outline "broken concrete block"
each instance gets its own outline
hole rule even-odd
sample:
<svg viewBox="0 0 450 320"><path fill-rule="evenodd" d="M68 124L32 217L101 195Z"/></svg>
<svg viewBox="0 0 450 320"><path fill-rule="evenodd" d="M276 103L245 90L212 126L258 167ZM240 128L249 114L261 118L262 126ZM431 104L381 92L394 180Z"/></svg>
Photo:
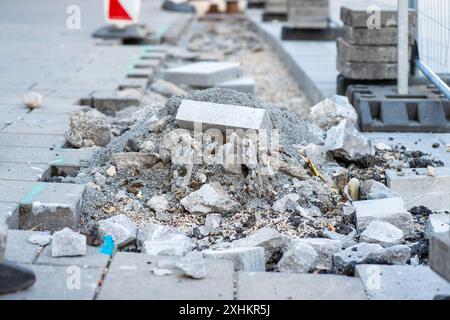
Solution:
<svg viewBox="0 0 450 320"><path fill-rule="evenodd" d="M207 277L207 272L205 260L201 257L201 253L200 255L188 256L182 258L176 262L176 267L183 271L185 276L187 276L193 279L202 279Z"/></svg>
<svg viewBox="0 0 450 320"><path fill-rule="evenodd" d="M77 256L81 256L86 254L86 237L83 235L77 233L68 228L64 228L63 230L55 232L52 239L51 250L52 257Z"/></svg>
<svg viewBox="0 0 450 320"><path fill-rule="evenodd" d="M430 250L429 256L430 258L430 265L431 269L448 281L450 281L450 232L440 233L431 235Z"/></svg>
<svg viewBox="0 0 450 320"><path fill-rule="evenodd" d="M286 212L289 206L296 206L298 205L297 201L301 198L298 194L287 194L287 195L280 199L274 202L271 209L277 212L282 213Z"/></svg>
<svg viewBox="0 0 450 320"><path fill-rule="evenodd" d="M150 89L166 97L177 96L182 96L187 94L187 92L174 84L170 82L160 79L150 84Z"/></svg>
<svg viewBox="0 0 450 320"><path fill-rule="evenodd" d="M353 106L349 103L348 98L344 96L335 95L330 98L328 98L311 107L310 112L309 119L315 124L324 130L328 130L333 127L339 124L342 120L346 119L350 121L354 124L357 124L358 117L356 112Z"/></svg>
<svg viewBox="0 0 450 320"><path fill-rule="evenodd" d="M46 232L35 232L29 237L27 241L32 244L36 244L40 246L44 246L48 245L51 241L53 236Z"/></svg>
<svg viewBox="0 0 450 320"><path fill-rule="evenodd" d="M405 264L411 256L411 248L406 245L395 245L385 249L383 252L375 254L372 258L379 263L386 264L401 265Z"/></svg>
<svg viewBox="0 0 450 320"><path fill-rule="evenodd" d="M255 79L251 77L241 77L243 78L239 78L219 83L215 86L217 87L235 90L241 92L253 94L255 90Z"/></svg>
<svg viewBox="0 0 450 320"><path fill-rule="evenodd" d="M355 265L363 263L377 254L383 253L384 251L383 247L378 244L360 243L353 246L349 247L333 256L333 265L338 269L346 273L351 274L353 271Z"/></svg>
<svg viewBox="0 0 450 320"><path fill-rule="evenodd" d="M399 194L391 190L383 184L377 181L371 179L369 180L363 181L360 186L360 195L362 199L373 200L379 199L399 197Z"/></svg>
<svg viewBox="0 0 450 320"><path fill-rule="evenodd" d="M411 237L414 233L414 224L412 214L408 212L407 213L403 200L400 198L388 198L384 199L360 201L352 202L356 210L356 225L358 232L363 232L372 221L382 221L387 222L402 230L405 237Z"/></svg>
<svg viewBox="0 0 450 320"><path fill-rule="evenodd" d="M194 123L201 124L203 130L211 129L217 129L223 131L230 129L234 129L271 130L272 128L270 117L266 110L239 106L202 102L187 100L183 100L178 109L176 117L176 122L179 127L187 129L194 129Z"/></svg>
<svg viewBox="0 0 450 320"><path fill-rule="evenodd" d="M360 239L361 242L374 243L380 244L384 247L389 247L400 243L403 239L403 231L389 223L375 220L376 221L372 221L362 233Z"/></svg>
<svg viewBox="0 0 450 320"><path fill-rule="evenodd" d="M102 234L107 235L111 235L113 238L116 246L120 248L125 246L135 240L137 235L137 228L133 221L130 218L123 214L120 214L113 217L99 221L99 229Z"/></svg>
<svg viewBox="0 0 450 320"><path fill-rule="evenodd" d="M399 194L405 202L407 210L420 205L430 208L430 210L439 212L448 211L450 207L450 167L434 167L435 177L428 176L426 168L407 169L403 169L401 175L397 172L393 170L386 170L386 178L388 187L393 191Z"/></svg>
<svg viewBox="0 0 450 320"><path fill-rule="evenodd" d="M83 111L78 111L71 114L70 119L69 129L66 134L66 138L69 143L75 147L89 147L98 146L105 147L111 140L112 135L110 126L105 115L96 110L81 110Z"/></svg>
<svg viewBox="0 0 450 320"><path fill-rule="evenodd" d="M242 76L242 69L238 63L230 62L198 62L179 67L169 68L164 73L164 79L177 84L183 84L201 87L210 87L225 81L236 79Z"/></svg>
<svg viewBox="0 0 450 320"><path fill-rule="evenodd" d="M119 171L128 170L135 170L142 171L150 168L157 163L159 159L156 155L148 153L134 152L122 152L118 153L112 153L112 162Z"/></svg>
<svg viewBox="0 0 450 320"><path fill-rule="evenodd" d="M221 214L213 213L212 214L208 214L205 219L204 228L206 235L212 235L216 234L221 231L220 230L220 225L222 218Z"/></svg>
<svg viewBox="0 0 450 320"><path fill-rule="evenodd" d="M231 244L233 248L239 247L263 247L264 249L266 262L268 262L274 255L278 253L283 252L288 248L290 244L290 240L286 237L277 231L269 227L265 227L258 230L245 238L234 241Z"/></svg>
<svg viewBox="0 0 450 320"><path fill-rule="evenodd" d="M175 229L174 228L157 224L148 224L138 231L137 240L138 248L142 248L142 252L151 255L166 255L181 256L192 250L192 240L184 234Z"/></svg>
<svg viewBox="0 0 450 320"><path fill-rule="evenodd" d="M301 273L307 273L313 269L318 264L319 258L317 253L312 246L306 243L296 242L291 248L284 253L281 259L278 263L278 268L280 272Z"/></svg>
<svg viewBox="0 0 450 320"><path fill-rule="evenodd" d="M223 213L232 213L239 208L240 204L233 200L229 196L218 183L212 184L205 184L198 190L181 199L180 203L185 209L191 213L196 214L207 214L212 212Z"/></svg>
<svg viewBox="0 0 450 320"><path fill-rule="evenodd" d="M332 269L333 265L333 255L340 252L342 249L342 241L322 238L304 238L296 241L297 242L307 243L315 250L318 255L318 261L316 267L323 269Z"/></svg>
<svg viewBox="0 0 450 320"><path fill-rule="evenodd" d="M442 233L446 233L450 231L450 214L431 214L428 218L426 225L425 224L424 235L425 239L430 239L433 234Z"/></svg>
<svg viewBox="0 0 450 320"><path fill-rule="evenodd" d="M241 248L232 248L221 250L208 250L202 251L204 257L208 259L217 259L230 260L233 262L236 271L241 271L258 272L265 271L265 264L264 249L261 247L243 247Z"/></svg>
<svg viewBox="0 0 450 320"><path fill-rule="evenodd" d="M325 142L325 144L329 151L328 152L335 158L349 161L365 155L372 155L373 153L372 147L370 141L363 135L359 132L351 121L344 119L338 125L333 127L327 131L327 136Z"/></svg>

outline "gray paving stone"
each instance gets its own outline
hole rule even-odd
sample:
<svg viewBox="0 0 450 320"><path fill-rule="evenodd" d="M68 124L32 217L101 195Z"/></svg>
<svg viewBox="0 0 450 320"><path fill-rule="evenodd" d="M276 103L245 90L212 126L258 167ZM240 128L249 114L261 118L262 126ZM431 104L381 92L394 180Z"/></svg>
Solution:
<svg viewBox="0 0 450 320"><path fill-rule="evenodd" d="M50 166L43 164L36 164L14 163L3 163L0 167L0 180L7 180L30 181L39 181L44 178L50 176Z"/></svg>
<svg viewBox="0 0 450 320"><path fill-rule="evenodd" d="M34 232L33 231L13 230L9 230L8 233L7 243L6 246L5 259L11 262L29 264L34 263L42 248L40 245L32 244L27 241Z"/></svg>
<svg viewBox="0 0 450 320"><path fill-rule="evenodd" d="M99 247L87 246L86 251L86 255L82 256L70 257L58 257L54 258L51 254L51 245L49 245L44 248L39 256L35 262L35 264L50 265L55 265L68 266L75 265L79 266L83 268L105 268L109 260L109 256L100 252L101 248Z"/></svg>
<svg viewBox="0 0 450 320"><path fill-rule="evenodd" d="M6 225L7 223L9 229L18 229L19 225L19 205L16 203L0 202L0 222L2 221L6 221Z"/></svg>
<svg viewBox="0 0 450 320"><path fill-rule="evenodd" d="M367 300L361 280L350 277L331 275L306 274L286 273L274 273L256 272L252 273L246 272L239 272L237 286L237 299L240 300Z"/></svg>
<svg viewBox="0 0 450 320"><path fill-rule="evenodd" d="M205 130L212 128L224 131L227 129L240 129L267 130L271 130L272 126L269 116L265 110L240 106L229 105L195 101L187 100L183 100L178 109L176 117L176 122L181 128L194 129L194 123L198 123L202 124L202 129Z"/></svg>
<svg viewBox="0 0 450 320"><path fill-rule="evenodd" d="M167 69L164 73L164 79L177 84L183 84L201 87L209 87L220 83L238 78L242 76L242 70L238 63L228 62L199 62Z"/></svg>
<svg viewBox="0 0 450 320"><path fill-rule="evenodd" d="M34 265L29 266L35 272L36 276L36 283L27 290L20 292L11 294L1 295L0 300L93 300L96 292L98 283L101 279L102 273L102 269L98 268L94 268L80 269L75 266L68 267L64 266Z"/></svg>
<svg viewBox="0 0 450 320"><path fill-rule="evenodd" d="M378 80L397 79L397 63L381 62L352 62L337 60L337 68L340 73L346 77L350 79L367 80Z"/></svg>
<svg viewBox="0 0 450 320"><path fill-rule="evenodd" d="M173 274L166 276L157 276L152 273L152 268L156 266L158 261L176 261L178 258L168 257L157 257L136 253L127 253L121 252L116 254L110 266L97 299L104 300L116 300L129 299L133 300L152 299L189 300L233 299L233 275L234 271L233 264L228 261L207 260L206 268L207 270L207 276L203 279L192 279L183 277L179 271L175 270Z"/></svg>
<svg viewBox="0 0 450 320"><path fill-rule="evenodd" d="M430 265L432 269L448 281L450 281L450 232L439 234L435 234L431 237L429 257L430 255Z"/></svg>
<svg viewBox="0 0 450 320"><path fill-rule="evenodd" d="M66 142L66 140L63 135L35 135L16 133L8 133L0 132L0 146L7 146L30 147L57 148L60 148L64 146Z"/></svg>
<svg viewBox="0 0 450 320"><path fill-rule="evenodd" d="M379 29L374 29L372 30L367 28L355 28L344 24L343 29L343 36L349 43L359 45L378 46L382 46L388 49L390 45L395 49L397 42L397 27L386 27ZM410 26L409 33L409 43L411 46L414 42L414 28Z"/></svg>
<svg viewBox="0 0 450 320"><path fill-rule="evenodd" d="M373 14L367 10L367 5L363 5L365 3L355 4L356 5L346 6L342 6L340 17L344 24L355 27L363 28L367 28L367 22L370 17ZM397 26L397 10L395 6L388 6L384 5L380 7L380 27L393 26ZM409 15L409 22L411 25L415 24L416 16L415 12L412 10L410 10Z"/></svg>
<svg viewBox="0 0 450 320"><path fill-rule="evenodd" d="M241 78L235 79L223 82L216 85L216 87L231 89L242 92L246 93L250 93L253 94L255 89L255 79L251 77L243 77Z"/></svg>
<svg viewBox="0 0 450 320"><path fill-rule="evenodd" d="M7 181L1 181L0 188L0 201L7 202L20 203L21 208L19 218L19 228L24 229L37 228L42 230L58 230L64 227L74 227L78 225L80 216L82 197L85 189L84 185L56 183L51 183L20 181Z"/></svg>
<svg viewBox="0 0 450 320"><path fill-rule="evenodd" d="M413 207L423 205L434 211L450 211L450 167L437 167L435 170L436 177L431 177L427 175L427 169L408 169L403 169L402 174L404 175L400 175L395 170L386 170L387 186L393 191L398 193L405 202L407 209L411 209Z"/></svg>
<svg viewBox="0 0 450 320"><path fill-rule="evenodd" d="M361 278L369 298L375 300L431 300L437 295L450 295L450 284L436 274L428 266L414 266L406 265L402 266L370 265L356 265L356 276Z"/></svg>
<svg viewBox="0 0 450 320"><path fill-rule="evenodd" d="M63 135L68 127L68 123L69 116L64 114L52 115L51 117L47 115L34 115L33 113L29 113L19 120L12 122L8 127L3 130L3 132L14 133L41 134Z"/></svg>

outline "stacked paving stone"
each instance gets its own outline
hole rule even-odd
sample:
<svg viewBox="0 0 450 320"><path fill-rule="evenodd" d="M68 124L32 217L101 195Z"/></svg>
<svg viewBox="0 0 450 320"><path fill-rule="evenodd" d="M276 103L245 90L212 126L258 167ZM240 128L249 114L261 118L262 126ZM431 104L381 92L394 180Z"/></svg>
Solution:
<svg viewBox="0 0 450 320"><path fill-rule="evenodd" d="M266 2L265 13L271 15L269 14L276 15L283 14L287 14L287 0L267 0Z"/></svg>
<svg viewBox="0 0 450 320"><path fill-rule="evenodd" d="M369 29L368 24L370 21L371 13L367 13L367 9L341 7L341 19L344 23L343 30L343 37L337 39L337 48L338 52L337 61L337 69L343 76L349 79L366 80L380 80L397 79L397 13L396 9L382 9L379 29L374 27ZM409 15L409 41L411 47L413 45L414 37L415 14L412 10Z"/></svg>
<svg viewBox="0 0 450 320"><path fill-rule="evenodd" d="M323 29L327 28L328 22L328 10L329 4L328 0L288 0L288 24L291 28L306 29Z"/></svg>

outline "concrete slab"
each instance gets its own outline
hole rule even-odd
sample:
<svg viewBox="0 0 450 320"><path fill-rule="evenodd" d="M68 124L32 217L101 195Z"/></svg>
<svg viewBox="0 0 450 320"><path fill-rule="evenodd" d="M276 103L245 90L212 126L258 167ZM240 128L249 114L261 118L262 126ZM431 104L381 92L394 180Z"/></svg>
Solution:
<svg viewBox="0 0 450 320"><path fill-rule="evenodd" d="M3 180L0 185L0 201L7 202L20 203L19 226L22 229L36 228L42 230L58 230L64 227L74 227L78 225L80 216L82 197L85 189L85 185L70 184L46 183L40 182L36 183L27 181L13 181Z"/></svg>
<svg viewBox="0 0 450 320"><path fill-rule="evenodd" d="M387 186L393 191L398 193L404 201L407 209L410 209L416 206L424 206L436 212L450 211L450 167L436 167L435 172L436 176L432 177L427 175L427 169L403 169L401 175L393 170L386 170Z"/></svg>
<svg viewBox="0 0 450 320"><path fill-rule="evenodd" d="M69 120L69 116L67 115L61 114L49 116L47 115L37 115L30 113L25 115L22 119L15 121L2 131L4 132L13 133L40 134L44 134L63 135L68 128Z"/></svg>
<svg viewBox="0 0 450 320"><path fill-rule="evenodd" d="M24 264L30 264L34 263L42 248L38 245L32 244L27 241L34 232L33 231L13 230L9 230L8 233L7 243L6 246L5 259L11 262L19 263Z"/></svg>
<svg viewBox="0 0 450 320"><path fill-rule="evenodd" d="M202 102L187 100L183 100L178 109L176 117L176 121L179 127L189 129L194 129L194 123L202 124L202 129L205 130L212 128L224 131L228 129L233 129L272 130L272 125L268 113L263 109L259 109L247 107L221 104Z"/></svg>
<svg viewBox="0 0 450 320"><path fill-rule="evenodd" d="M200 87L210 87L220 83L238 78L242 76L242 69L238 63L230 62L198 62L183 66L171 68L165 70L163 76L165 80L178 84L183 84Z"/></svg>
<svg viewBox="0 0 450 320"><path fill-rule="evenodd" d="M431 300L437 295L450 295L450 284L436 274L428 266L414 266L406 265L402 266L372 265L357 265L355 273L357 277L361 278L368 296L372 300Z"/></svg>
<svg viewBox="0 0 450 320"><path fill-rule="evenodd" d="M66 142L65 136L61 135L35 135L16 133L8 133L0 132L0 146L6 146L29 147L56 148L60 148L64 146Z"/></svg>
<svg viewBox="0 0 450 320"><path fill-rule="evenodd" d="M50 166L45 164L36 164L14 163L3 163L0 167L0 180L6 180L29 181L40 181L42 178L50 176Z"/></svg>
<svg viewBox="0 0 450 320"><path fill-rule="evenodd" d="M0 202L0 221L6 221L6 225L7 224L9 229L18 229L19 225L19 204L17 203Z"/></svg>
<svg viewBox="0 0 450 320"><path fill-rule="evenodd" d="M35 262L35 264L42 265L69 266L74 265L84 268L82 269L91 268L105 268L109 260L109 255L104 254L100 252L100 247L87 246L86 251L86 255L77 257L59 257L55 258L51 256L51 244L44 248L39 256Z"/></svg>
<svg viewBox="0 0 450 320"><path fill-rule="evenodd" d="M367 300L361 280L350 277L331 275L306 274L286 273L276 273L256 272L252 273L246 272L238 272L237 288L237 299L240 300Z"/></svg>
<svg viewBox="0 0 450 320"><path fill-rule="evenodd" d="M21 292L10 294L0 295L0 300L93 300L96 292L98 283L101 279L102 274L102 270L98 268L81 269L76 266L68 266L28 265L36 274L36 283L29 289Z"/></svg>
<svg viewBox="0 0 450 320"><path fill-rule="evenodd" d="M232 263L228 261L223 261L207 260L207 278L195 280L183 277L176 269L172 275L164 276L157 276L152 273L152 268L157 266L157 261L176 261L176 258L148 256L144 254L119 252L115 255L98 296L99 300L144 300L151 299L190 300L233 299L233 273L234 271Z"/></svg>

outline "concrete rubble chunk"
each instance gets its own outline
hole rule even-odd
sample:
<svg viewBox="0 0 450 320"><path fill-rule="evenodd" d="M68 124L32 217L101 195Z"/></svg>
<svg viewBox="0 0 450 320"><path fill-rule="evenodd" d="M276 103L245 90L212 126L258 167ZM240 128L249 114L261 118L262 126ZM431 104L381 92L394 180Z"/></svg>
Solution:
<svg viewBox="0 0 450 320"><path fill-rule="evenodd" d="M111 140L111 129L109 124L105 115L95 110L81 110L83 111L78 111L71 114L70 119L69 129L67 132L66 137L69 143L75 147L79 147L106 146Z"/></svg>
<svg viewBox="0 0 450 320"><path fill-rule="evenodd" d="M353 106L349 103L348 98L344 96L335 95L330 98L328 98L311 107L310 112L309 119L315 124L324 130L328 130L333 127L339 124L342 120L346 119L355 124L357 123L358 117L356 112Z"/></svg>
<svg viewBox="0 0 450 320"><path fill-rule="evenodd" d="M166 97L177 96L182 96L186 94L187 94L187 92L171 82L160 79L150 84L150 89Z"/></svg>
<svg viewBox="0 0 450 320"><path fill-rule="evenodd" d="M288 250L284 253L281 259L278 263L278 268L280 272L301 273L307 273L316 267L319 261L319 256L312 246L307 243L297 242Z"/></svg>
<svg viewBox="0 0 450 320"><path fill-rule="evenodd" d="M389 223L375 220L370 223L361 235L360 241L370 243L376 243L381 245L384 247L389 247L400 243L403 239L403 231Z"/></svg>
<svg viewBox="0 0 450 320"><path fill-rule="evenodd" d="M159 159L156 155L147 153L133 152L122 152L118 153L112 153L112 161L113 163L119 171L124 170L137 170L142 171L150 168L157 163Z"/></svg>
<svg viewBox="0 0 450 320"><path fill-rule="evenodd" d="M233 263L236 271L243 271L256 272L265 271L265 264L264 249L261 247L243 247L241 248L232 248L220 250L206 250L202 251L204 258L211 259L216 259L231 260Z"/></svg>
<svg viewBox="0 0 450 320"><path fill-rule="evenodd" d="M60 231L58 231L53 234L51 248L51 253L52 257L78 256L82 256L86 254L86 236L82 235L75 232L69 228L65 228Z"/></svg>
<svg viewBox="0 0 450 320"><path fill-rule="evenodd" d="M212 235L216 234L220 232L220 226L222 219L222 215L220 214L214 213L212 214L208 214L205 219L204 228L204 230L207 235Z"/></svg>
<svg viewBox="0 0 450 320"><path fill-rule="evenodd" d="M148 224L139 231L138 236L138 247L142 247L142 252L148 255L165 256L182 256L191 251L192 249L192 240L184 234L173 228L156 224Z"/></svg>
<svg viewBox="0 0 450 320"><path fill-rule="evenodd" d="M332 269L333 265L333 255L340 252L342 249L342 241L322 238L304 238L296 241L296 242L305 243L309 244L316 252L318 255L318 262L316 268L325 269Z"/></svg>
<svg viewBox="0 0 450 320"><path fill-rule="evenodd" d="M222 213L224 214L228 213L232 213L239 208L240 205L229 196L220 185L216 183L210 184L205 184L198 190L181 199L180 203L185 209L191 213L196 214L207 214L213 212Z"/></svg>
<svg viewBox="0 0 450 320"><path fill-rule="evenodd" d="M218 87L223 88L230 89L246 93L250 93L253 94L255 90L255 79L251 77L241 77L243 78L239 78L219 83L215 86Z"/></svg>
<svg viewBox="0 0 450 320"><path fill-rule="evenodd" d="M153 196L147 203L147 204L150 208L151 209L156 212L163 212L167 210L169 205L169 204L165 196L161 195Z"/></svg>
<svg viewBox="0 0 450 320"><path fill-rule="evenodd" d="M187 129L194 129L194 123L202 124L202 130L213 129L224 131L228 129L261 130L271 130L272 128L270 117L266 110L241 106L186 100L182 100L177 112L176 118L176 122L179 127Z"/></svg>
<svg viewBox="0 0 450 320"><path fill-rule="evenodd" d="M265 256L266 263L276 254L280 252L284 252L288 247L290 243L289 239L277 231L269 227L265 227L258 230L245 238L237 240L232 242L232 247L260 247L264 248Z"/></svg>
<svg viewBox="0 0 450 320"><path fill-rule="evenodd" d="M431 214L428 218L427 222L425 226L424 235L426 239L430 239L432 234L441 233L446 233L450 231L450 214Z"/></svg>
<svg viewBox="0 0 450 320"><path fill-rule="evenodd" d="M398 198L390 198L374 200L358 201L352 202L356 210L356 225L358 232L362 233L372 221L382 221L387 222L402 230L406 238L410 237L414 235L414 224L412 214L406 211L405 205L402 199L397 197Z"/></svg>
<svg viewBox="0 0 450 320"><path fill-rule="evenodd" d="M364 263L365 262L372 258L377 254L384 253L383 247L378 244L360 243L353 246L349 247L333 256L333 265L338 269L346 273L351 274L353 271L355 265Z"/></svg>
<svg viewBox="0 0 450 320"><path fill-rule="evenodd" d="M329 152L333 157L349 161L360 156L368 155L372 155L373 153L372 147L370 141L358 131L351 121L344 119L338 125L333 127L327 131L327 136L325 142L325 144L329 150Z"/></svg>
<svg viewBox="0 0 450 320"><path fill-rule="evenodd" d="M273 203L272 208L273 210L280 213L284 213L288 209L289 205L298 205L297 202L300 198L301 197L297 194L289 194L285 196L278 200Z"/></svg>
<svg viewBox="0 0 450 320"><path fill-rule="evenodd" d="M387 186L394 192L398 193L405 202L407 209L410 209L417 206L425 206L433 211L440 212L448 211L450 207L450 167L436 167L434 169L435 177L429 176L426 168L405 169L404 168L400 174L394 170L386 170L386 174Z"/></svg>
<svg viewBox="0 0 450 320"><path fill-rule="evenodd" d="M135 224L129 217L124 214L120 214L110 218L99 221L99 229L102 234L107 235L111 235L113 238L116 246L120 248L127 245L136 240L137 232L137 228Z"/></svg>
<svg viewBox="0 0 450 320"><path fill-rule="evenodd" d="M368 200L372 200L388 198L392 198L399 197L399 194L391 190L383 184L377 181L371 179L369 180L363 181L360 186L360 193L361 197L366 199Z"/></svg>
<svg viewBox="0 0 450 320"><path fill-rule="evenodd" d="M383 264L396 265L401 265L405 264L411 256L411 250L409 246L405 245L396 245L387 248L382 252L374 255L374 259L378 262Z"/></svg>
<svg viewBox="0 0 450 320"><path fill-rule="evenodd" d="M163 75L165 80L178 84L183 84L200 87L210 87L223 82L241 77L243 72L239 64L232 62L198 62L183 66L170 68L165 71Z"/></svg>
<svg viewBox="0 0 450 320"><path fill-rule="evenodd" d="M205 260L202 257L201 253L196 254L188 255L182 258L176 263L176 267L183 271L185 276L189 277L193 279L203 279L207 277L207 272Z"/></svg>
<svg viewBox="0 0 450 320"><path fill-rule="evenodd" d="M51 241L53 236L48 233L44 232L37 232L35 233L34 233L29 237L27 241L32 244L36 244L40 246L44 246L48 245Z"/></svg>

